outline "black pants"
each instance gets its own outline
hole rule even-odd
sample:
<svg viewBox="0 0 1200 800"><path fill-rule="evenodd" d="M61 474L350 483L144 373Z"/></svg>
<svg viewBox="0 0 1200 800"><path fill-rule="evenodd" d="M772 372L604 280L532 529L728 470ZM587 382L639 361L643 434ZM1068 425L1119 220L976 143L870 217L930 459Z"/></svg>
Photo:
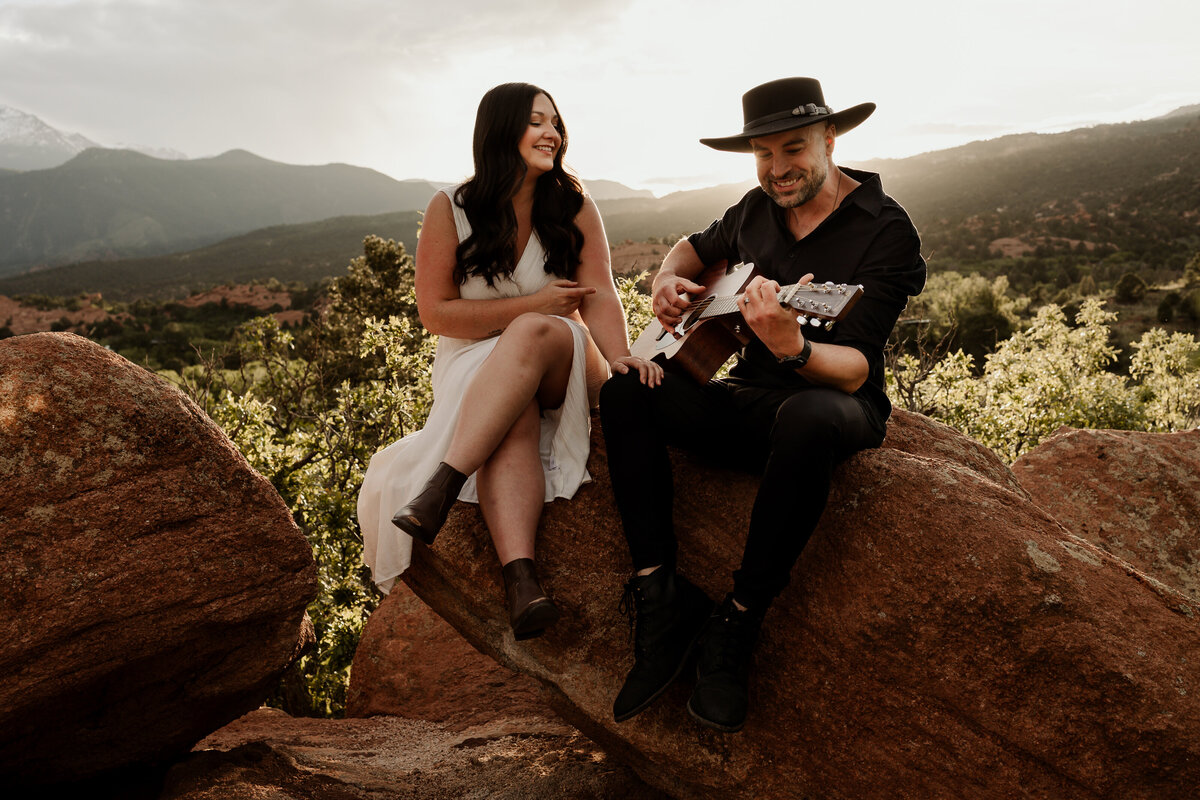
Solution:
<svg viewBox="0 0 1200 800"><path fill-rule="evenodd" d="M612 377L601 389L600 412L612 485L635 569L675 563L676 543L672 519L673 487L667 445L701 451L706 458L763 476L755 501L742 564L734 574L734 596L745 606L763 611L788 584L791 570L823 513L835 465L856 452L881 444L885 427L860 400L831 388L773 389L712 380L700 386L685 375L667 373L661 386L648 389L633 372Z"/></svg>

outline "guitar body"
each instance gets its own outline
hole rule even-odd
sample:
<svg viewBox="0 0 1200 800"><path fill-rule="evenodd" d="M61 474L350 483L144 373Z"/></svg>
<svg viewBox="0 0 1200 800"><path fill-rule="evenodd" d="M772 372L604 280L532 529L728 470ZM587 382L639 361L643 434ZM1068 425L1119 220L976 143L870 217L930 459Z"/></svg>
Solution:
<svg viewBox="0 0 1200 800"><path fill-rule="evenodd" d="M753 335L742 318L738 300L755 273L753 264L742 265L727 275L724 261L708 269L696 280L707 288L701 297L688 296L689 305L673 335L654 319L631 347L631 354L649 360L658 360L664 367L682 370L699 383L705 383L736 352L746 345ZM831 326L846 315L863 293L863 287L829 282L822 284L793 284L781 287L777 298L781 306L797 311L797 321L802 324Z"/></svg>
<svg viewBox="0 0 1200 800"><path fill-rule="evenodd" d="M650 360L656 359L666 367L684 371L699 383L706 382L736 352L749 342L751 336L738 313L701 319L701 314L708 302L718 297L739 295L753 276L753 265L746 265L726 275L726 262L720 262L699 275L697 282L706 287L706 292L698 297L689 297L694 309L685 315L675 334L671 334L655 318L646 328L631 347L631 354Z"/></svg>

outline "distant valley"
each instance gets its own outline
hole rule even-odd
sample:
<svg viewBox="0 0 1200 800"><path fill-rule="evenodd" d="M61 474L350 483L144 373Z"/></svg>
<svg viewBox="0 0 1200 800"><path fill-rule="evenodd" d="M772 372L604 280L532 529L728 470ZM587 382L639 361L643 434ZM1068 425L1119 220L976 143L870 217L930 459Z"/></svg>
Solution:
<svg viewBox="0 0 1200 800"><path fill-rule="evenodd" d="M238 150L211 159L165 160L129 151L88 149L56 168L0 173L0 294L72 294L98 291L113 298L186 296L189 291L233 281L267 280L311 282L340 272L361 250L362 237L371 233L400 241L413 250L420 214L437 186L424 180L398 181L372 170L345 165L299 166L278 163ZM1017 258L1030 279L1061 283L1071 264L1097 267L1097 281L1129 268L1176 273L1200 245L1200 107L1191 107L1154 120L1082 129L1065 133L1014 135L903 159L850 164L882 173L886 190L908 208L919 228L932 269L960 268ZM611 243L658 241L702 228L754 184L750 181L657 197L609 181L590 181Z"/></svg>
<svg viewBox="0 0 1200 800"><path fill-rule="evenodd" d="M297 166L270 161L244 151L232 151L214 158L179 161L159 159L131 151L92 148L56 168L0 175L0 275L74 262L144 256L188 250L266 226L320 221L337 216L377 214L423 208L435 187L424 181L397 181L373 170L345 165Z"/></svg>

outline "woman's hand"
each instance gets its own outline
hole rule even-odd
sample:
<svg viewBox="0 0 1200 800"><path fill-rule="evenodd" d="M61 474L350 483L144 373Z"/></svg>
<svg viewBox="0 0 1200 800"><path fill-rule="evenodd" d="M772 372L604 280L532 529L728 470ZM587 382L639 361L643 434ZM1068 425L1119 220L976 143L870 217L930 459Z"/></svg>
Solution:
<svg viewBox="0 0 1200 800"><path fill-rule="evenodd" d="M546 315L568 316L578 310L583 298L596 292L595 287L581 287L578 282L562 279L556 279L547 284L533 295L537 303L537 311Z"/></svg>
<svg viewBox="0 0 1200 800"><path fill-rule="evenodd" d="M613 360L609 365L613 373L626 374L632 369L636 370L639 374L639 378L642 383L650 387L655 387L661 384L664 371L658 363L634 356L628 355Z"/></svg>

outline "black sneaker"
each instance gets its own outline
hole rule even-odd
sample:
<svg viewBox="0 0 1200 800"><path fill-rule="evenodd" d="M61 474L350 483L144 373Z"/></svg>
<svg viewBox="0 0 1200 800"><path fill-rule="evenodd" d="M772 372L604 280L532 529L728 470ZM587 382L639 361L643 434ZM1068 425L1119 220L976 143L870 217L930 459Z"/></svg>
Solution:
<svg viewBox="0 0 1200 800"><path fill-rule="evenodd" d="M648 576L634 576L626 585L620 609L631 616L631 625L635 625L634 644L635 662L614 702L613 712L616 722L625 721L640 713L655 701L680 674L694 648L714 604L702 590L664 565Z"/></svg>
<svg viewBox="0 0 1200 800"><path fill-rule="evenodd" d="M750 610L741 611L734 605L732 593L725 600L708 621L704 632L697 668L697 682L687 707L690 716L707 727L726 732L736 732L743 728L748 710L748 687L751 656L761 625L762 615Z"/></svg>

